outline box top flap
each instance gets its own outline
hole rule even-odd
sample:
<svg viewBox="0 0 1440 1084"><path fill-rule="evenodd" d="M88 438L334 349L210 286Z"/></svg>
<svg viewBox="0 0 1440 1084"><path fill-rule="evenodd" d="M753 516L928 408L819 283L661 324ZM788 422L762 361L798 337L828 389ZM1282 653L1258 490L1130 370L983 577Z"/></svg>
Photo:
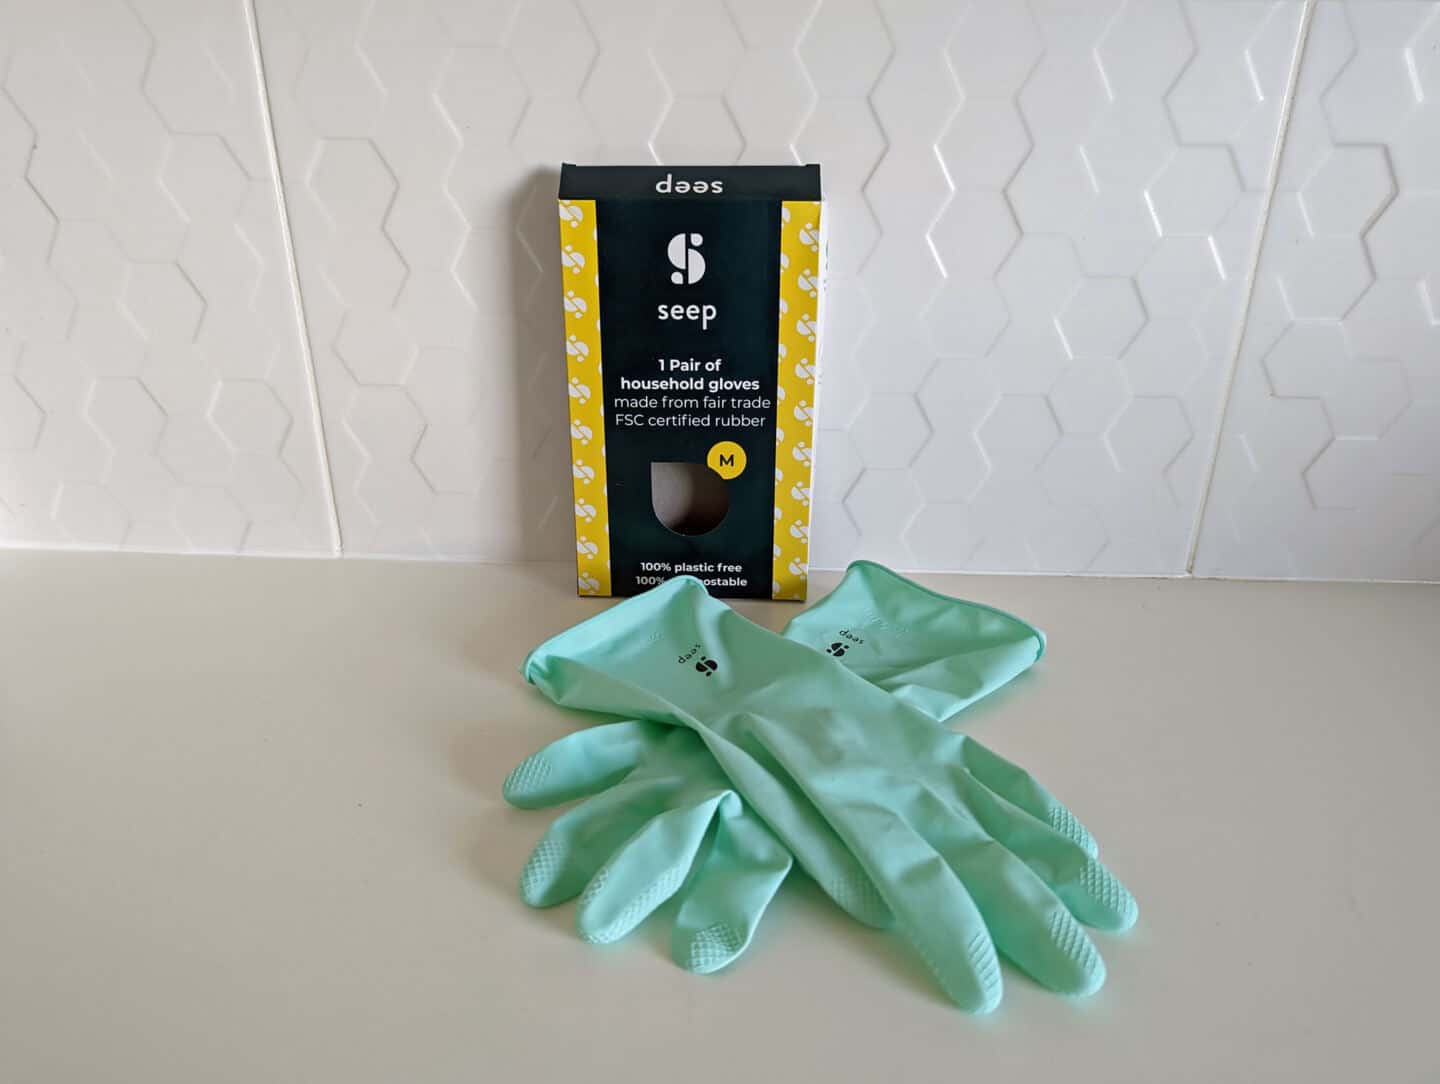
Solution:
<svg viewBox="0 0 1440 1084"><path fill-rule="evenodd" d="M821 200L822 194L819 165L701 166L586 166L564 163L561 171L559 199L673 200L677 199L740 200Z"/></svg>

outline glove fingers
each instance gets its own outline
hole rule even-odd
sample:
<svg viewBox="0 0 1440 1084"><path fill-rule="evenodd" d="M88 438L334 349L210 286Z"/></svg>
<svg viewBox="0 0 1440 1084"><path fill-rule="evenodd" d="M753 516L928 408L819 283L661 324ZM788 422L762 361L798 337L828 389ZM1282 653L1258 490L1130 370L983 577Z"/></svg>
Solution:
<svg viewBox="0 0 1440 1084"><path fill-rule="evenodd" d="M917 820L925 825L926 837L949 864L974 899L1000 952L1045 986L1062 993L1085 995L1098 991L1106 976L1103 961L1086 933L1067 908L1032 869L986 833L974 819L927 791L915 804Z"/></svg>
<svg viewBox="0 0 1440 1084"><path fill-rule="evenodd" d="M960 761L964 768L993 792L1071 840L1092 856L1098 855L1098 845L1088 829L1061 803L1025 770L981 745L967 736L959 745Z"/></svg>
<svg viewBox="0 0 1440 1084"><path fill-rule="evenodd" d="M1122 882L1098 859L1092 857L1075 875L1063 878L1057 877L1052 883L1052 887L1076 917L1088 925L1111 932L1121 932L1133 926L1138 918L1138 903Z"/></svg>
<svg viewBox="0 0 1440 1084"><path fill-rule="evenodd" d="M685 893L672 936L672 956L680 966L692 972L710 973L728 965L747 949L760 920L794 863L790 854L756 815L742 804L734 813L723 813L717 821L714 838Z"/></svg>
<svg viewBox="0 0 1440 1084"><path fill-rule="evenodd" d="M948 997L962 1008L975 1013L991 1012L1002 1000L1003 983L995 945L973 897L945 859L904 820L884 807L868 804L837 807L835 817L847 840L865 844L857 853L895 917L897 927L914 946Z"/></svg>
<svg viewBox="0 0 1440 1084"><path fill-rule="evenodd" d="M623 937L681 888L705 840L708 829L725 794L721 791L693 805L668 810L653 817L606 861L586 886L577 909L577 930L586 942L606 945Z"/></svg>
<svg viewBox="0 0 1440 1084"><path fill-rule="evenodd" d="M1002 999L1003 983L994 944L974 900L941 855L890 807L861 797L833 795L822 803L835 845L848 864L816 863L814 852L802 852L787 833L787 821L762 810L768 823L777 827L805 870L838 902L871 896L877 901L864 910L889 916L914 946L948 997L963 1009L981 1014L993 1010ZM765 750L791 777L805 778L790 767L814 758L777 728L763 734ZM876 768L852 782L863 786L862 793L904 794L911 788L887 771ZM823 787L823 776L809 776ZM829 849L818 857L831 858Z"/></svg>
<svg viewBox="0 0 1440 1084"><path fill-rule="evenodd" d="M672 778L649 778L620 784L588 800L556 819L532 853L521 875L521 895L524 902L535 907L551 907L579 895L603 864L653 817L674 806L686 782Z"/></svg>
<svg viewBox="0 0 1440 1084"><path fill-rule="evenodd" d="M1138 917L1138 904L1122 883L1098 860L1076 842L989 791L975 779L962 781L965 806L974 814L985 831L1037 874L1081 923L1109 931L1127 930Z"/></svg>
<svg viewBox="0 0 1440 1084"><path fill-rule="evenodd" d="M502 792L507 802L520 808L536 809L565 803L597 793L616 784L631 771L674 729L643 721L626 721L589 727L555 741L524 760L507 776Z"/></svg>
<svg viewBox="0 0 1440 1084"><path fill-rule="evenodd" d="M858 854L806 794L790 765L807 762L808 754L777 729L751 735L752 740L765 751L769 760L762 762L743 754L731 757L729 745L706 743L726 773L769 825L773 826L795 860L839 907L857 921L874 928L888 929L895 919Z"/></svg>

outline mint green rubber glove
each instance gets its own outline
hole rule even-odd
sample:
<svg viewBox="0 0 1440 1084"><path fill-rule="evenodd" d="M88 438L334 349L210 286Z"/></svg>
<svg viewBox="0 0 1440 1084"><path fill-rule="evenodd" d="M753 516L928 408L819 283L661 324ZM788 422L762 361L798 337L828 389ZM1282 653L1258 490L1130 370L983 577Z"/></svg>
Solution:
<svg viewBox="0 0 1440 1084"><path fill-rule="evenodd" d="M753 625L707 594L699 581L683 576L620 604L540 646L526 662L525 675L558 704L687 728L698 734L735 789L829 895L857 917L875 917L877 893L953 1001L976 1012L998 1005L1002 990L996 948L1043 984L1063 992L1089 994L1104 981L1103 962L1077 921L1119 930L1135 921L1135 901L1074 833L1072 818L1023 771L906 703L824 655ZM911 620L877 616L854 636L865 659L918 662L909 644L928 627L919 609ZM1001 642L992 648L1004 659L1027 649ZM653 832L659 850L670 854L664 828ZM1033 661L1042 643L1032 630L1027 648ZM656 892L683 879L683 871L664 880Z"/></svg>
<svg viewBox="0 0 1440 1084"><path fill-rule="evenodd" d="M709 972L727 965L747 947L765 910L793 864L791 854L739 798L698 736L686 730L643 721L593 726L553 743L521 764L506 782L505 797L517 806L534 809L599 794L557 821L534 852L522 877L522 897L533 906L550 906L581 895L576 924L585 940L607 943L623 936L678 890L682 900L672 937L672 955L686 969ZM937 719L946 719L1023 671L1037 659L1044 637L1027 623L989 608L940 595L870 562L857 562L829 596L791 621L783 635L828 653ZM890 925L889 911L872 891L841 899L849 913L869 925ZM1088 835L1072 818L1067 826L1086 847L1094 848ZM907 633L876 639L869 630L903 628Z"/></svg>
<svg viewBox="0 0 1440 1084"><path fill-rule="evenodd" d="M627 935L655 909L679 892L682 901L670 938L673 959L687 970L706 973L728 965L748 947L763 914L794 863L790 853L737 794L699 737L686 729L645 721L624 721L593 726L552 743L520 764L505 782L504 796L520 808L541 808L581 798L589 799L556 819L530 857L521 876L521 897L529 906L549 907L580 896L575 923L582 939L594 944L610 943ZM861 918L874 926L887 924L890 917L873 893Z"/></svg>

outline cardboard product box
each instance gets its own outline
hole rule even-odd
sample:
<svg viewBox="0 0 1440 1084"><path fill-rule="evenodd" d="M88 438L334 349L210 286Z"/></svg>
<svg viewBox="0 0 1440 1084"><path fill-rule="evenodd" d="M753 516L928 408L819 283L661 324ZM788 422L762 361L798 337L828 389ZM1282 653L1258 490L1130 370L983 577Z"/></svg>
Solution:
<svg viewBox="0 0 1440 1084"><path fill-rule="evenodd" d="M806 593L825 243L819 166L637 167L565 165L561 172L559 203L578 581L580 595L631 595L678 574L695 574L718 596L804 600Z"/></svg>

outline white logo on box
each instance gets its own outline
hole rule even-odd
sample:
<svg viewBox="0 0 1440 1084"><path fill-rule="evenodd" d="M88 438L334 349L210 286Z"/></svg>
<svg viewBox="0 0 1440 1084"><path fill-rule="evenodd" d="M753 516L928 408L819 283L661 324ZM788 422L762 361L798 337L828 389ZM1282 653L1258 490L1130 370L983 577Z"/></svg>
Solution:
<svg viewBox="0 0 1440 1084"><path fill-rule="evenodd" d="M667 255L670 262L676 269L671 275L671 281L676 285L690 285L698 282L705 275L706 263L698 248L704 241L699 233L680 233L672 237L667 245Z"/></svg>

